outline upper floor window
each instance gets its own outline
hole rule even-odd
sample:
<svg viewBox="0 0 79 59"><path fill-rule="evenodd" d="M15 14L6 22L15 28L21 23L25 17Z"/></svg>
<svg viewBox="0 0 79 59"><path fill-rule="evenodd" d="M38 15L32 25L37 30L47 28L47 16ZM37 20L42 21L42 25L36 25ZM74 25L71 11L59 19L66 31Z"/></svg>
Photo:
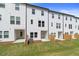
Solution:
<svg viewBox="0 0 79 59"><path fill-rule="evenodd" d="M66 15L66 19L67 21L67 17Z"/></svg>
<svg viewBox="0 0 79 59"><path fill-rule="evenodd" d="M5 4L4 3L0 3L0 8L5 8Z"/></svg>
<svg viewBox="0 0 79 59"><path fill-rule="evenodd" d="M16 17L16 24L20 24L20 17Z"/></svg>
<svg viewBox="0 0 79 59"><path fill-rule="evenodd" d="M33 19L31 19L31 24L33 24Z"/></svg>
<svg viewBox="0 0 79 59"><path fill-rule="evenodd" d="M45 26L45 22L43 21L38 21L38 27L44 27Z"/></svg>
<svg viewBox="0 0 79 59"><path fill-rule="evenodd" d="M69 29L72 29L72 24L69 24Z"/></svg>
<svg viewBox="0 0 79 59"><path fill-rule="evenodd" d="M59 29L61 28L61 23L56 23L56 28Z"/></svg>
<svg viewBox="0 0 79 59"><path fill-rule="evenodd" d="M58 19L60 19L60 14L58 14Z"/></svg>
<svg viewBox="0 0 79 59"><path fill-rule="evenodd" d="M75 25L75 30L77 27L77 25Z"/></svg>
<svg viewBox="0 0 79 59"><path fill-rule="evenodd" d="M9 36L9 31L4 31L4 38L8 38Z"/></svg>
<svg viewBox="0 0 79 59"><path fill-rule="evenodd" d="M42 27L46 26L45 25L45 22L43 20L42 22Z"/></svg>
<svg viewBox="0 0 79 59"><path fill-rule="evenodd" d="M2 15L0 15L0 20L2 20Z"/></svg>
<svg viewBox="0 0 79 59"><path fill-rule="evenodd" d="M10 16L10 24L15 24L15 17L14 16Z"/></svg>
<svg viewBox="0 0 79 59"><path fill-rule="evenodd" d="M41 21L38 21L38 27L41 27Z"/></svg>
<svg viewBox="0 0 79 59"><path fill-rule="evenodd" d="M72 21L72 17L70 17L70 21Z"/></svg>
<svg viewBox="0 0 79 59"><path fill-rule="evenodd" d="M67 27L67 24L65 24L65 27Z"/></svg>
<svg viewBox="0 0 79 59"><path fill-rule="evenodd" d="M76 21L77 23L77 18Z"/></svg>
<svg viewBox="0 0 79 59"><path fill-rule="evenodd" d="M15 10L19 10L20 9L19 4L20 3L16 3L15 6Z"/></svg>
<svg viewBox="0 0 79 59"><path fill-rule="evenodd" d="M41 11L41 15L44 16L44 11Z"/></svg>
<svg viewBox="0 0 79 59"><path fill-rule="evenodd" d="M51 21L51 27L53 27L53 23Z"/></svg>
<svg viewBox="0 0 79 59"><path fill-rule="evenodd" d="M35 9L32 9L32 14L35 14Z"/></svg>
<svg viewBox="0 0 79 59"><path fill-rule="evenodd" d="M54 18L54 14L52 14L52 18Z"/></svg>

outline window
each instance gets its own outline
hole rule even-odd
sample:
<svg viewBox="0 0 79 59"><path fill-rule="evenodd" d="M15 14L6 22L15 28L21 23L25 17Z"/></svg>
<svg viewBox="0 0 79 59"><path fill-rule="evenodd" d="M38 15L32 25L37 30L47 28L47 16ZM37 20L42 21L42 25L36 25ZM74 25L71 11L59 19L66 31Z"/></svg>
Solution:
<svg viewBox="0 0 79 59"><path fill-rule="evenodd" d="M54 14L52 14L52 18L54 18Z"/></svg>
<svg viewBox="0 0 79 59"><path fill-rule="evenodd" d="M41 11L41 15L44 16L44 11Z"/></svg>
<svg viewBox="0 0 79 59"><path fill-rule="evenodd" d="M75 25L75 30L77 27L77 25Z"/></svg>
<svg viewBox="0 0 79 59"><path fill-rule="evenodd" d="M65 34L68 34L68 32L65 32Z"/></svg>
<svg viewBox="0 0 79 59"><path fill-rule="evenodd" d="M16 3L15 6L15 10L19 10L20 8L19 7L19 3Z"/></svg>
<svg viewBox="0 0 79 59"><path fill-rule="evenodd" d="M30 33L30 38L33 38L33 32Z"/></svg>
<svg viewBox="0 0 79 59"><path fill-rule="evenodd" d="M31 24L33 24L33 19L31 19Z"/></svg>
<svg viewBox="0 0 79 59"><path fill-rule="evenodd" d="M58 14L58 19L60 19L60 14Z"/></svg>
<svg viewBox="0 0 79 59"><path fill-rule="evenodd" d="M76 21L77 23L77 18Z"/></svg>
<svg viewBox="0 0 79 59"><path fill-rule="evenodd" d="M9 36L9 31L4 31L4 38L8 38Z"/></svg>
<svg viewBox="0 0 79 59"><path fill-rule="evenodd" d="M20 17L16 17L16 24L20 24Z"/></svg>
<svg viewBox="0 0 79 59"><path fill-rule="evenodd" d="M58 23L56 23L56 28L58 28Z"/></svg>
<svg viewBox="0 0 79 59"><path fill-rule="evenodd" d="M41 27L41 21L38 21L38 27Z"/></svg>
<svg viewBox="0 0 79 59"><path fill-rule="evenodd" d="M44 27L45 26L45 22L43 21L38 21L38 27Z"/></svg>
<svg viewBox="0 0 79 59"><path fill-rule="evenodd" d="M0 8L5 8L5 4L4 3L0 3Z"/></svg>
<svg viewBox="0 0 79 59"><path fill-rule="evenodd" d="M37 36L37 32L35 32L35 39Z"/></svg>
<svg viewBox="0 0 79 59"><path fill-rule="evenodd" d="M70 21L72 21L72 17L70 17Z"/></svg>
<svg viewBox="0 0 79 59"><path fill-rule="evenodd" d="M10 16L10 24L15 24L15 17L14 16Z"/></svg>
<svg viewBox="0 0 79 59"><path fill-rule="evenodd" d="M67 17L66 15L66 19L67 21Z"/></svg>
<svg viewBox="0 0 79 59"><path fill-rule="evenodd" d="M79 33L74 33L77 34Z"/></svg>
<svg viewBox="0 0 79 59"><path fill-rule="evenodd" d="M53 27L53 23L51 21L51 27Z"/></svg>
<svg viewBox="0 0 79 59"><path fill-rule="evenodd" d="M45 25L45 22L43 20L42 22L42 27L46 26Z"/></svg>
<svg viewBox="0 0 79 59"><path fill-rule="evenodd" d="M65 27L67 27L67 24L65 24Z"/></svg>
<svg viewBox="0 0 79 59"><path fill-rule="evenodd" d="M2 38L2 31L0 31L0 38Z"/></svg>
<svg viewBox="0 0 79 59"><path fill-rule="evenodd" d="M79 27L78 25L78 29L79 31Z"/></svg>
<svg viewBox="0 0 79 59"><path fill-rule="evenodd" d="M73 31L70 31L70 34L73 34Z"/></svg>
<svg viewBox="0 0 79 59"><path fill-rule="evenodd" d="M0 15L0 21L2 19L2 15Z"/></svg>
<svg viewBox="0 0 79 59"><path fill-rule="evenodd" d="M32 14L35 14L35 9L32 9Z"/></svg>
<svg viewBox="0 0 79 59"><path fill-rule="evenodd" d="M59 30L61 27L61 23L59 23Z"/></svg>
<svg viewBox="0 0 79 59"><path fill-rule="evenodd" d="M61 23L56 23L56 28L59 29L61 28Z"/></svg>
<svg viewBox="0 0 79 59"><path fill-rule="evenodd" d="M72 29L72 24L69 24L69 29Z"/></svg>

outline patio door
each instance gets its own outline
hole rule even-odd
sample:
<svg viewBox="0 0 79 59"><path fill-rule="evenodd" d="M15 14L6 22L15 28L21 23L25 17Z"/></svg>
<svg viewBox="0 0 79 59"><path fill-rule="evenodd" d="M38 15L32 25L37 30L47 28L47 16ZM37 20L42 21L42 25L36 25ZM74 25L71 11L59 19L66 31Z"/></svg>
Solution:
<svg viewBox="0 0 79 59"><path fill-rule="evenodd" d="M15 36L16 40L20 39L24 39L24 30L15 30Z"/></svg>
<svg viewBox="0 0 79 59"><path fill-rule="evenodd" d="M46 31L41 31L41 39L46 39L47 33Z"/></svg>
<svg viewBox="0 0 79 59"><path fill-rule="evenodd" d="M63 39L63 35L62 32L58 32L58 39Z"/></svg>

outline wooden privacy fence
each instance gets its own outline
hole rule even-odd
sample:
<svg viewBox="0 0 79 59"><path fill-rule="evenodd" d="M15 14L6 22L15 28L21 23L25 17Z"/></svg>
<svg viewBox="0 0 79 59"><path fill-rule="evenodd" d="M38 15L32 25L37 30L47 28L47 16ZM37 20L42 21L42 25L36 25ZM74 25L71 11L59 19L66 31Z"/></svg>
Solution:
<svg viewBox="0 0 79 59"><path fill-rule="evenodd" d="M79 39L79 34L74 34L74 38Z"/></svg>
<svg viewBox="0 0 79 59"><path fill-rule="evenodd" d="M55 41L55 35L51 34L50 36L49 34L49 40L51 41Z"/></svg>
<svg viewBox="0 0 79 59"><path fill-rule="evenodd" d="M72 35L66 34L64 34L64 38L65 40L69 40L72 39Z"/></svg>

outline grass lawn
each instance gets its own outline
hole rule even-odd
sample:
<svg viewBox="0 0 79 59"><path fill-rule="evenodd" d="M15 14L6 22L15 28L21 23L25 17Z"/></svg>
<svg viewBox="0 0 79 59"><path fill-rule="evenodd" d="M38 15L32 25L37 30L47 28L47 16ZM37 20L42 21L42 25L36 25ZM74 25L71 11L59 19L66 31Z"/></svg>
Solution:
<svg viewBox="0 0 79 59"><path fill-rule="evenodd" d="M79 39L75 39L77 40L70 40L61 42L59 41L56 42L55 45L51 42L35 43L31 44L27 46L24 45L24 43L12 44L7 45L5 44L1 44L0 42L0 56L79 56Z"/></svg>

